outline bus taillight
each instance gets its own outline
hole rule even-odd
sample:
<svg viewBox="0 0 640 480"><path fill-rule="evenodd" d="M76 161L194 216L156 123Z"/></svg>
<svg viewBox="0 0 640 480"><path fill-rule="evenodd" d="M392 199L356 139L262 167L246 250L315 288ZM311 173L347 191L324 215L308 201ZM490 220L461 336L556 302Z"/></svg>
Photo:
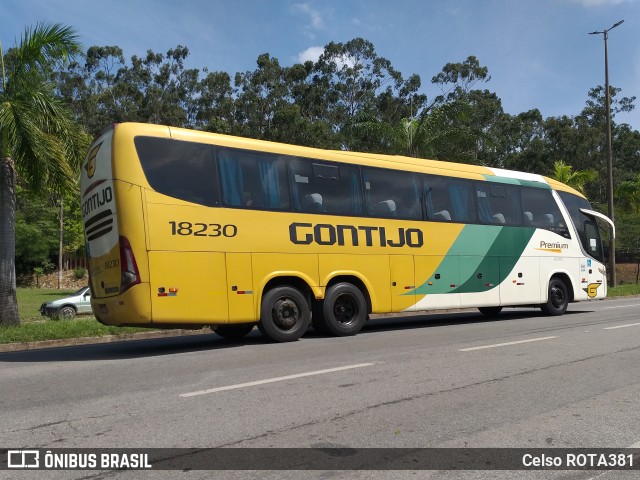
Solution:
<svg viewBox="0 0 640 480"><path fill-rule="evenodd" d="M131 246L127 238L123 236L119 236L120 254L120 258L121 280L120 293L122 293L135 285L140 283L140 275Z"/></svg>

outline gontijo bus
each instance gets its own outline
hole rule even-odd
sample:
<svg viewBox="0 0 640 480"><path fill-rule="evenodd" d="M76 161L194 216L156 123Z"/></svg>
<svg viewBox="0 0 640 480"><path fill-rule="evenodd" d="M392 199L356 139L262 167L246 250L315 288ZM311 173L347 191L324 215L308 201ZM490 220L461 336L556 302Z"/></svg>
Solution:
<svg viewBox="0 0 640 480"><path fill-rule="evenodd" d="M337 336L357 334L371 313L417 311L476 306L483 314L495 315L505 306L538 306L549 315L562 315L570 302L605 298L608 289L597 218L612 222L590 208L588 201L574 189L539 175L484 167L403 157L316 149L155 125L127 123L109 127L94 142L81 169L81 200L94 312L98 320L107 325L194 328L209 325L224 337L243 337L257 324L262 333L274 341L296 341L312 324L316 329Z"/></svg>

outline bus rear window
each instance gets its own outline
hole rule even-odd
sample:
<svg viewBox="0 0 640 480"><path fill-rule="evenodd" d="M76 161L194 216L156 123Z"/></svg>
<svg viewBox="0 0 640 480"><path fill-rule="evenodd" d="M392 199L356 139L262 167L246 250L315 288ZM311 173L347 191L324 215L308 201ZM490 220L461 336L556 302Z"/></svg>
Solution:
<svg viewBox="0 0 640 480"><path fill-rule="evenodd" d="M162 138L137 136L134 142L145 175L151 187L158 192L175 198L207 206L219 206L219 196L214 147L210 145Z"/></svg>

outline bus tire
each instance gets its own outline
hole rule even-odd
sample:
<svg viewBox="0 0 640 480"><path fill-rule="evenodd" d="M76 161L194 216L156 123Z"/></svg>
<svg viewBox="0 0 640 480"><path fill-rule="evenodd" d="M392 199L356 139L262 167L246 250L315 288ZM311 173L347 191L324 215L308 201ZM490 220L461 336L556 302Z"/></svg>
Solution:
<svg viewBox="0 0 640 480"><path fill-rule="evenodd" d="M566 311L568 306L569 300L568 290L564 282L560 279L554 276L549 282L547 302L541 305L541 309L546 315L555 316L563 315Z"/></svg>
<svg viewBox="0 0 640 480"><path fill-rule="evenodd" d="M308 330L311 320L311 314L309 305L304 295L297 289L291 286L280 286L267 291L262 298L261 313L261 318L258 326L263 335L276 342L288 342L297 340Z"/></svg>
<svg viewBox="0 0 640 480"><path fill-rule="evenodd" d="M491 317L497 316L502 310L503 307L499 306L495 306L493 307L478 307L478 309L484 316Z"/></svg>
<svg viewBox="0 0 640 480"><path fill-rule="evenodd" d="M215 333L224 338L231 340L239 340L245 336L253 330L254 324L228 324L224 325L220 325L214 329Z"/></svg>
<svg viewBox="0 0 640 480"><path fill-rule="evenodd" d="M365 324L367 317L367 303L363 294L359 288L349 283L344 282L335 284L327 289L323 303L323 327L330 333L336 336L348 336L357 334Z"/></svg>

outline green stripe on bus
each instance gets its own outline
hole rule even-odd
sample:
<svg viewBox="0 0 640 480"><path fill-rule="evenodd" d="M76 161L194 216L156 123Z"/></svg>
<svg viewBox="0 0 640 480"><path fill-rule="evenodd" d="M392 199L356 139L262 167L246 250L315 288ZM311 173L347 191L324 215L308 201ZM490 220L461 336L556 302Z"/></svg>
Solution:
<svg viewBox="0 0 640 480"><path fill-rule="evenodd" d="M545 182L541 182L514 178L497 176L493 175L489 175L485 174L484 176L487 181L498 183L516 185L545 189L550 190L551 186Z"/></svg>
<svg viewBox="0 0 640 480"><path fill-rule="evenodd" d="M406 294L433 294L479 292L494 288L502 282L511 271L535 232L535 228L507 227L480 225L466 225L463 229L443 260L429 278L414 290ZM459 279L456 284L441 280L453 278ZM483 273L485 281L478 281L477 273Z"/></svg>
<svg viewBox="0 0 640 480"><path fill-rule="evenodd" d="M481 258L475 270L468 270L463 275L463 263L471 262L461 262L461 285L450 293L466 293L486 291L496 287L505 280L519 259L534 233L536 228L503 227L496 239L488 250L485 256ZM477 273L482 273L485 281L479 281Z"/></svg>
<svg viewBox="0 0 640 480"><path fill-rule="evenodd" d="M474 271L490 249L504 227L483 225L466 225L462 230L433 274L423 284L407 294L432 294L449 293L455 290L460 283L457 279L466 278ZM462 266L459 260L460 255L470 256L469 261ZM452 286L451 282L442 280L455 278L457 283ZM464 269L464 278L460 273ZM434 276L439 274L440 278Z"/></svg>

